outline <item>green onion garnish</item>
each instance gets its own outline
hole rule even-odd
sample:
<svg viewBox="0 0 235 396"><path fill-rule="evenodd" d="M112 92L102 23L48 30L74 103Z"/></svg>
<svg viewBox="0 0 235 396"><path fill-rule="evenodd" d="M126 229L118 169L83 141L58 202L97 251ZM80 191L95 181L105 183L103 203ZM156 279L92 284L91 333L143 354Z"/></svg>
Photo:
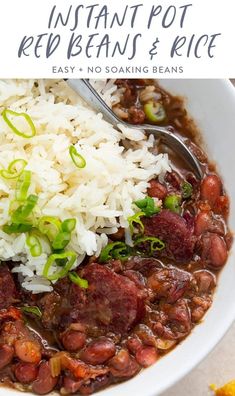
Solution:
<svg viewBox="0 0 235 396"><path fill-rule="evenodd" d="M38 224L39 231L43 234L47 235L50 240L54 240L54 239L56 236L61 230L61 222L59 219L59 218L51 216L43 216L39 221L39 226Z"/></svg>
<svg viewBox="0 0 235 396"><path fill-rule="evenodd" d="M28 314L32 314L39 317L40 318L42 317L42 313L38 307L36 306L24 306L20 308L23 313Z"/></svg>
<svg viewBox="0 0 235 396"><path fill-rule="evenodd" d="M192 185L188 182L184 182L181 187L182 191L182 197L185 199L190 198L192 194L193 190L193 189Z"/></svg>
<svg viewBox="0 0 235 396"><path fill-rule="evenodd" d="M18 201L25 201L27 197L28 190L30 186L31 180L31 172L26 170L24 170L17 181L15 194L17 202Z"/></svg>
<svg viewBox="0 0 235 396"><path fill-rule="evenodd" d="M174 212L179 214L181 211L181 207L180 205L181 201L181 197L177 195L169 195L165 198L164 202L164 206L165 208L170 210Z"/></svg>
<svg viewBox="0 0 235 396"><path fill-rule="evenodd" d="M149 242L150 244L150 254L153 254L154 251L160 251L164 249L165 248L165 244L163 241L156 237L151 237L145 236L147 237L141 237L135 240L134 242L134 246L137 246L144 243Z"/></svg>
<svg viewBox="0 0 235 396"><path fill-rule="evenodd" d="M75 253L71 251L66 251L66 252L55 254L50 255L44 267L43 272L43 276L49 280L57 280L67 275L67 274L70 270L75 262L77 257ZM61 270L53 274L49 275L49 271L52 265L58 260L63 260L66 259L66 262Z"/></svg>
<svg viewBox="0 0 235 396"><path fill-rule="evenodd" d="M135 214L134 215L127 218L128 221L131 234L135 233L134 232L135 225L138 224L140 227L142 234L144 231L144 226L141 220L140 221L140 217L145 215L145 213L141 211Z"/></svg>
<svg viewBox="0 0 235 396"><path fill-rule="evenodd" d="M8 109L4 109L2 113L3 118L6 123L11 129L13 132L19 136L26 138L32 138L36 133L36 129L34 124L31 118L28 114L21 112L23 113L18 113L12 110ZM16 117L23 117L27 123L30 129L31 130L27 133L19 130L13 123L9 118L9 116Z"/></svg>
<svg viewBox="0 0 235 396"><path fill-rule="evenodd" d="M73 219L67 219L63 221L61 226L62 230L62 231L66 232L70 232L70 233L75 229L76 225L76 219L72 218Z"/></svg>
<svg viewBox="0 0 235 396"><path fill-rule="evenodd" d="M25 221L32 212L37 203L38 199L39 198L35 195L29 195L25 203L18 207L13 213L11 217L13 223L18 224L24 223Z"/></svg>
<svg viewBox="0 0 235 396"><path fill-rule="evenodd" d="M71 239L71 233L69 232L59 232L56 236L54 240L53 241L52 245L53 249L58 250L64 249L67 246Z"/></svg>
<svg viewBox="0 0 235 396"><path fill-rule="evenodd" d="M147 196L147 197L141 200L135 201L134 203L143 213L144 211L145 216L149 217L155 214L160 212L160 207L156 207L155 204L154 199L151 197Z"/></svg>
<svg viewBox="0 0 235 396"><path fill-rule="evenodd" d="M69 279L74 283L80 287L83 288L87 289L88 287L88 281L86 279L80 278L76 272L69 272L68 275Z"/></svg>
<svg viewBox="0 0 235 396"><path fill-rule="evenodd" d="M24 169L28 162L23 159L16 159L10 163L7 169L0 170L0 174L3 178L8 179L14 179L20 176L22 173Z"/></svg>
<svg viewBox="0 0 235 396"><path fill-rule="evenodd" d="M76 167L80 168L80 169L85 167L86 165L86 161L83 156L78 153L75 147L76 146L71 145L69 148L69 153L73 162L74 163Z"/></svg>
<svg viewBox="0 0 235 396"><path fill-rule="evenodd" d="M30 224L15 224L13 223L9 225L4 225L3 227L3 231L8 234L12 234L23 233L27 232L31 230L33 226Z"/></svg>
<svg viewBox="0 0 235 396"><path fill-rule="evenodd" d="M162 104L158 102L154 103L155 102L151 102L144 105L144 112L148 120L154 123L159 123L163 122L166 118L166 113L164 108Z"/></svg>
<svg viewBox="0 0 235 396"><path fill-rule="evenodd" d="M37 257L41 255L42 253L42 247L40 241L38 237L34 235L29 235L26 239L26 243L30 250L30 253L32 257Z"/></svg>
<svg viewBox="0 0 235 396"><path fill-rule="evenodd" d="M99 261L102 262L106 262L111 259L127 260L130 257L131 253L131 249L123 242L115 242L107 245L103 248L100 254Z"/></svg>

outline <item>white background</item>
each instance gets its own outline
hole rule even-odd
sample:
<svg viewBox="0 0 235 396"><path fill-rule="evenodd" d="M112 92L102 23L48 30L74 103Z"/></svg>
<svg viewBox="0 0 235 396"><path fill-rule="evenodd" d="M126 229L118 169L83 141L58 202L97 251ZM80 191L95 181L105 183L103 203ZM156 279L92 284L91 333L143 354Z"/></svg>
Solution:
<svg viewBox="0 0 235 396"><path fill-rule="evenodd" d="M235 76L235 68L234 39L235 35L234 0L191 0L162 0L158 1L150 0L135 1L131 0L82 1L68 0L48 0L44 1L30 0L2 0L0 18L0 49L1 53L0 68L0 78L25 78L91 77L87 70L87 66L101 66L103 72L92 74L92 77L125 77L122 73L114 74L105 72L105 66L149 66L148 76L160 78L222 78ZM74 10L80 4L86 6L97 3L109 5L110 13L118 11L128 5L144 4L137 15L135 28L130 29L129 24L104 31L101 24L96 33L102 34L109 33L113 39L122 41L126 34L133 35L141 31L143 36L138 48L137 57L132 61L128 61L126 56L117 56L108 59L104 56L96 60L95 53L93 58L87 59L84 53L69 60L66 59L66 50L71 33L70 28L73 24L74 18L71 13L71 25L50 30L50 33L61 34L62 38L60 45L51 58L45 59L45 46L48 41L44 38L42 42L43 46L40 50L40 58L36 59L33 55L19 59L17 55L19 46L24 35L33 36L44 33L48 33L48 21L51 9L55 3L58 10L66 14L71 4ZM211 59L205 56L205 48L201 59L189 58L183 56L173 59L169 57L170 48L175 36L180 35L186 35L190 37L193 33L198 37L203 34L213 34L219 32L223 34L216 40L217 46L213 51L216 56ZM173 25L167 29L162 29L162 16L169 5L174 5L177 9L176 19ZM86 26L86 17L87 13L84 9L81 13L80 25L75 33L84 35L84 44L88 35L95 32L93 27L88 30ZM146 26L152 5L162 5L163 9L162 13L155 18L151 30L147 31ZM151 61L148 53L153 40L157 35L160 39L160 44L158 48L158 55ZM188 10L183 29L178 26L181 14L179 7L190 3L194 4ZM71 71L67 74L51 72L54 65L59 72L59 65L65 70L65 66L75 67L74 75ZM166 66L183 66L184 72L180 74L166 72ZM153 74L152 66L162 66L161 73ZM138 77L146 77L146 73L138 73ZM132 77L137 76L133 73L126 76ZM99 38L93 43L98 44ZM32 55L33 45L30 52Z"/></svg>

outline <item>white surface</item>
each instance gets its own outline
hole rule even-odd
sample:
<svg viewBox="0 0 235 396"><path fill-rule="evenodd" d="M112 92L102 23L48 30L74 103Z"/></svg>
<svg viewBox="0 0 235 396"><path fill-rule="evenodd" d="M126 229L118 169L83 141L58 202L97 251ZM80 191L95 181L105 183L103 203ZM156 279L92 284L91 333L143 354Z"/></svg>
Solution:
<svg viewBox="0 0 235 396"><path fill-rule="evenodd" d="M202 360L223 336L235 317L235 277L234 248L227 264L222 272L212 308L208 312L203 323L195 328L191 335L179 346L156 364L129 381L100 392L98 396L155 396L159 395L188 373L192 368ZM183 94L190 98L188 102L190 111L203 131L211 156L215 159L224 178L226 187L231 198L235 196L234 155L235 137L234 133L235 117L235 91L228 81L216 80L169 80L164 82L172 92ZM231 217L231 227L235 230L235 200L232 200ZM12 390L2 389L0 394L6 396L21 395L21 393ZM177 384L178 391L167 391L165 395L183 396L182 389ZM207 389L204 390L190 395L197 396L206 395Z"/></svg>

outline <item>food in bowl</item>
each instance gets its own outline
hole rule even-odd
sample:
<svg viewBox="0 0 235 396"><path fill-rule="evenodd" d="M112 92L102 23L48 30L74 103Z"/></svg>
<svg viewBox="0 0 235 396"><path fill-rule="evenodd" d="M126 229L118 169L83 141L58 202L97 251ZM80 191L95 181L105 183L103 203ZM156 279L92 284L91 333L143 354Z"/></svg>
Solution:
<svg viewBox="0 0 235 396"><path fill-rule="evenodd" d="M64 81L43 81L7 80L0 83L1 114L0 127L1 150L0 209L0 255L2 262L0 269L0 376L2 384L43 395L57 389L62 394L89 394L115 383L127 380L155 362L182 341L201 320L211 304L219 270L225 265L232 240L227 224L229 200L215 166L210 163L198 144L196 129L188 116L181 99L171 95L151 80L122 80L104 82L98 81L93 83L119 117L133 124L148 122L154 125L165 125L182 137L200 161L205 176L201 182L176 154L171 152L140 131L124 128L119 132L91 110L69 89Z"/></svg>

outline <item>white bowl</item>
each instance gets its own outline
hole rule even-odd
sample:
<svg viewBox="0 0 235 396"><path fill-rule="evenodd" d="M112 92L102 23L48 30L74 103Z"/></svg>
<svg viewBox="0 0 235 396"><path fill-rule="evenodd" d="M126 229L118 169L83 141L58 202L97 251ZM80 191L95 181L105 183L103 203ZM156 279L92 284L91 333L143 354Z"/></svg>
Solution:
<svg viewBox="0 0 235 396"><path fill-rule="evenodd" d="M207 355L223 336L235 318L235 269L234 260L235 252L233 247L228 261L219 278L219 282L212 307L205 316L203 323L197 326L186 340L171 352L150 368L143 370L139 375L128 381L99 392L99 396L157 396L171 386L185 375ZM219 171L223 177L225 185L231 199L230 228L235 230L235 179L234 175L235 159L234 151L235 143L235 90L230 82L226 80L163 80L161 84L173 93L185 96L187 100L187 108L202 132L210 158L216 161ZM5 388L0 388L0 395L9 396L21 396L21 392Z"/></svg>

